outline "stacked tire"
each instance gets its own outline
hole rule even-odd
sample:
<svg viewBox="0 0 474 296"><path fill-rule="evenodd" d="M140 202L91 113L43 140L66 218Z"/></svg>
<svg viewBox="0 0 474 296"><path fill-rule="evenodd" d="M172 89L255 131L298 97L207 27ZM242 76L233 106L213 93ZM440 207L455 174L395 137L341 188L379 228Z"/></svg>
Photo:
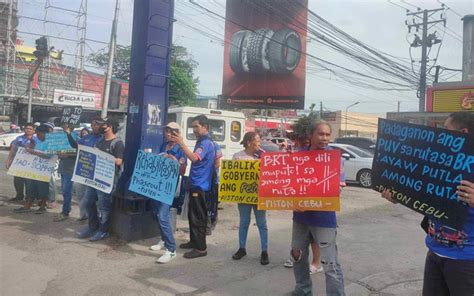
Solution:
<svg viewBox="0 0 474 296"><path fill-rule="evenodd" d="M234 73L239 74L243 74L247 73L254 74L259 74L270 73L283 75L292 73L299 64L301 55L301 39L298 33L288 28L283 28L276 31L266 28L262 28L254 31L242 30L233 34L230 47L229 56L229 64Z"/></svg>

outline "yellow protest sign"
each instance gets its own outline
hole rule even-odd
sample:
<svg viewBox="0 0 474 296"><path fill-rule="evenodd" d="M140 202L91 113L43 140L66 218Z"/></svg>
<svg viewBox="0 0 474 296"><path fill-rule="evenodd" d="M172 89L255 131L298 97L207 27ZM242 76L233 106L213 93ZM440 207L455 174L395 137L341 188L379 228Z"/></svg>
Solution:
<svg viewBox="0 0 474 296"><path fill-rule="evenodd" d="M233 202L247 204L258 204L258 190L259 174L260 160L223 160L220 168L219 201L222 202Z"/></svg>

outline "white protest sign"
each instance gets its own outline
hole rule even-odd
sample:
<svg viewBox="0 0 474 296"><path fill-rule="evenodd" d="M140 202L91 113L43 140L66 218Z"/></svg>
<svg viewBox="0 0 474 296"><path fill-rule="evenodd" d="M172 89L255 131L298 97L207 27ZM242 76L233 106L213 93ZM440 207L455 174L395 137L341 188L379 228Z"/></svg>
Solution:
<svg viewBox="0 0 474 296"><path fill-rule="evenodd" d="M115 157L96 148L79 145L72 181L80 183L107 193L111 192L114 184L115 166Z"/></svg>
<svg viewBox="0 0 474 296"><path fill-rule="evenodd" d="M19 147L14 159L7 173L9 175L46 182L49 182L51 178L53 172L57 161L57 157L56 155L50 158L42 158L36 155L27 152L25 148Z"/></svg>

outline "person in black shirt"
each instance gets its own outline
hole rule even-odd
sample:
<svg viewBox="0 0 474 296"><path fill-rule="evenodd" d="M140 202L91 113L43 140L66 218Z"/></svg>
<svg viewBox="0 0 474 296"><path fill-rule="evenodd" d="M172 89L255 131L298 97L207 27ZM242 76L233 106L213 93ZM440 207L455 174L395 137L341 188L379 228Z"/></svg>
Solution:
<svg viewBox="0 0 474 296"><path fill-rule="evenodd" d="M86 206L88 217L88 226L78 232L78 238L90 238L89 241L96 241L104 239L109 235L108 231L111 223L112 207L112 193L108 194L94 188L88 187L86 190ZM122 140L116 136L119 126L118 122L114 118L105 119L105 123L101 126L101 132L103 136L95 145L95 147L102 151L112 155L115 157L115 165L114 188L117 183L123 162L124 144ZM97 211L97 206L100 213L100 220ZM96 200L98 204L96 206Z"/></svg>

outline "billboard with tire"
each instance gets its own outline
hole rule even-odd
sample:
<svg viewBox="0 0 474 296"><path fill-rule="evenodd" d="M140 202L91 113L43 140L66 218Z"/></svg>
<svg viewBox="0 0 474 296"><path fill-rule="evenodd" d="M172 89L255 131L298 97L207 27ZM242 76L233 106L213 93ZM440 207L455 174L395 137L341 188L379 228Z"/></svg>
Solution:
<svg viewBox="0 0 474 296"><path fill-rule="evenodd" d="M221 107L226 108L245 107L249 108L284 109L304 109L305 75L306 32L307 24L307 0L227 0L225 35L223 89L221 99Z"/></svg>

